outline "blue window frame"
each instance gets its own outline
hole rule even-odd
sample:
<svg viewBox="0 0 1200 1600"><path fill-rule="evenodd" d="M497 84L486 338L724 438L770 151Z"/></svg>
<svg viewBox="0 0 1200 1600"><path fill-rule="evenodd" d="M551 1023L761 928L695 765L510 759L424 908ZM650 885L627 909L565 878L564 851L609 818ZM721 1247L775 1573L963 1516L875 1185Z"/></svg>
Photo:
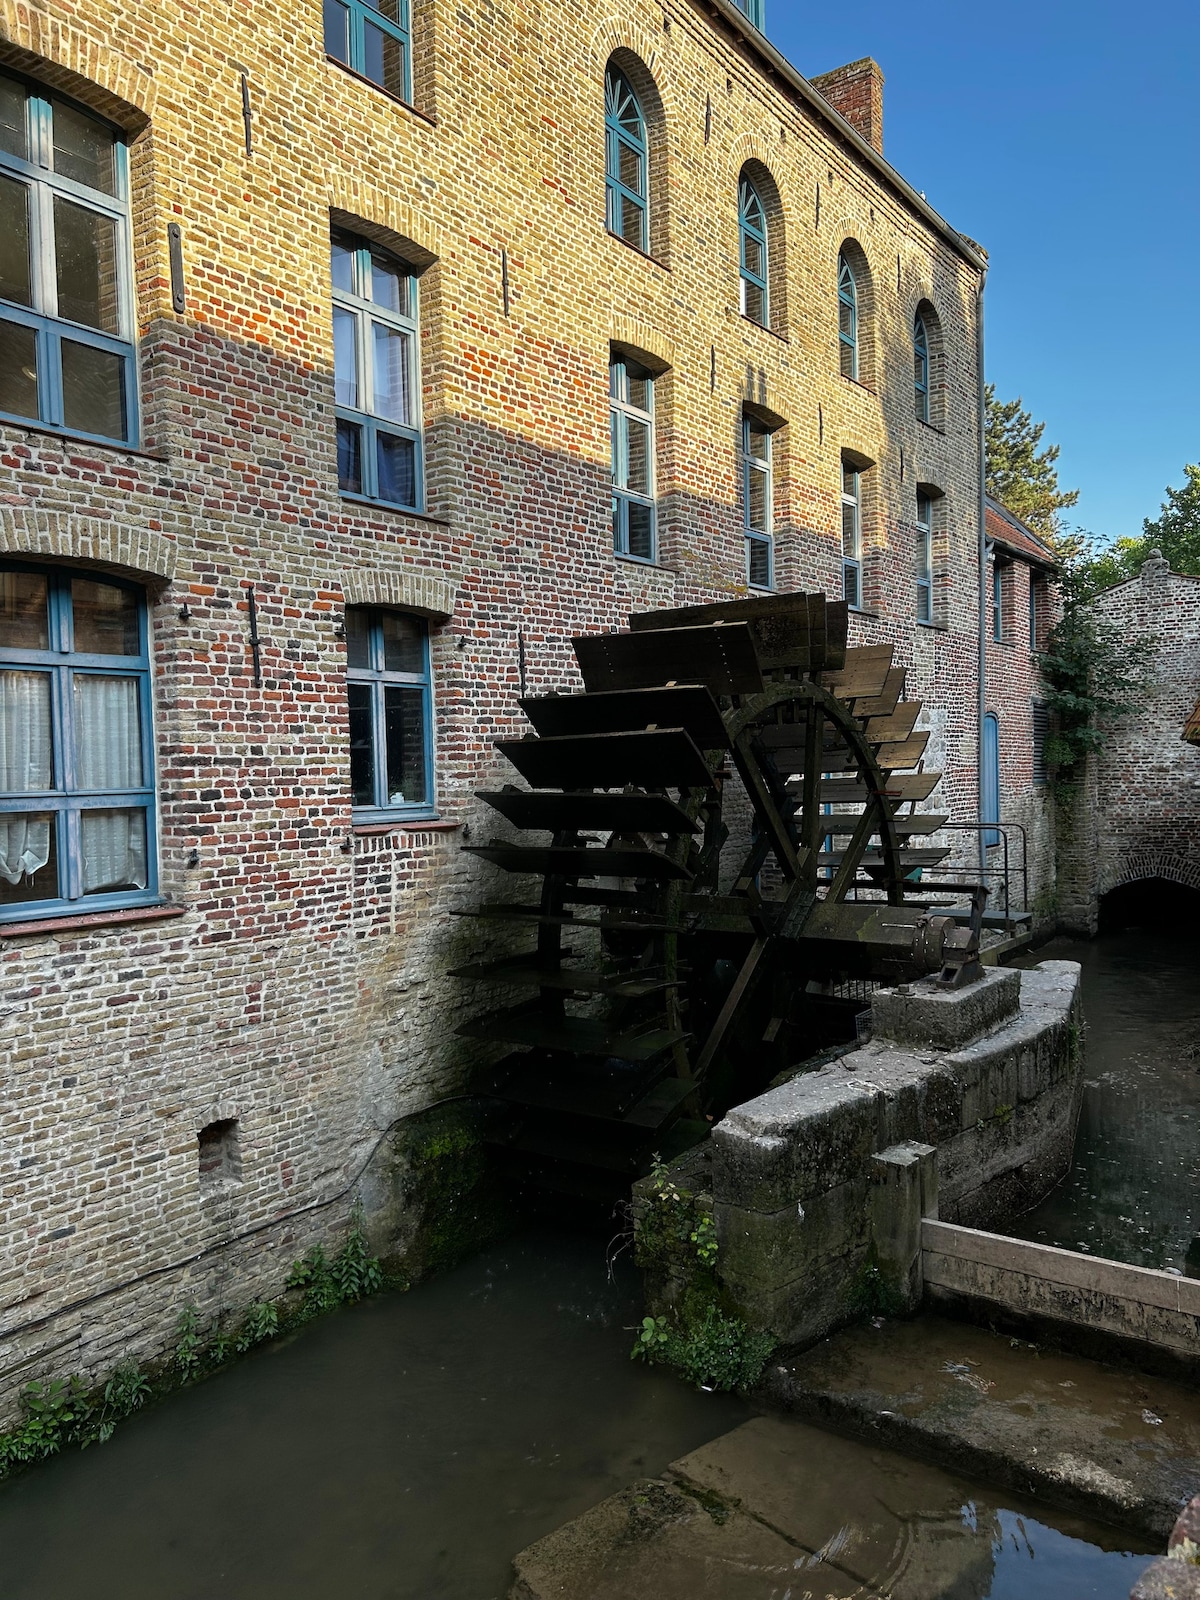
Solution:
<svg viewBox="0 0 1200 1600"><path fill-rule="evenodd" d="M325 52L403 101L411 101L411 41L408 0L323 0Z"/></svg>
<svg viewBox="0 0 1200 1600"><path fill-rule="evenodd" d="M1029 572L1028 593L1029 647L1035 653L1039 648L1039 615L1038 596L1039 580L1031 568Z"/></svg>
<svg viewBox="0 0 1200 1600"><path fill-rule="evenodd" d="M914 320L913 342L914 354L914 391L915 413L918 420L926 423L930 421L929 365L929 342L924 318L918 313Z"/></svg>
<svg viewBox="0 0 1200 1600"><path fill-rule="evenodd" d="M773 536L773 487L771 435L761 421L746 415L743 419L743 509L747 582L752 588L769 589L774 587Z"/></svg>
<svg viewBox="0 0 1200 1600"><path fill-rule="evenodd" d="M933 591L933 497L919 490L916 499L916 614L918 622L929 623L933 621L932 595Z"/></svg>
<svg viewBox="0 0 1200 1600"><path fill-rule="evenodd" d="M839 358L841 374L857 382L859 372L857 286L853 270L843 254L839 253L838 266Z"/></svg>
<svg viewBox="0 0 1200 1600"><path fill-rule="evenodd" d="M995 641L1002 642L1004 638L1005 617L1004 612L1004 564L994 557L992 579L992 599L993 621L992 636Z"/></svg>
<svg viewBox="0 0 1200 1600"><path fill-rule="evenodd" d="M1000 823L1000 799L999 733L998 718L994 713L987 713L984 718L981 758L981 823ZM982 835L985 847L1000 844L1000 832L994 828L987 828Z"/></svg>
<svg viewBox="0 0 1200 1600"><path fill-rule="evenodd" d="M763 31L763 0L733 0L737 7L759 31Z"/></svg>
<svg viewBox="0 0 1200 1600"><path fill-rule="evenodd" d="M769 326L768 243L765 211L760 196L749 180L743 177L739 186L740 276L740 307L743 315L762 326Z"/></svg>
<svg viewBox="0 0 1200 1600"><path fill-rule="evenodd" d="M128 154L120 135L106 122L32 83L0 73L0 417L109 442L132 443L137 437L136 321L132 287Z"/></svg>
<svg viewBox="0 0 1200 1600"><path fill-rule="evenodd" d="M432 694L427 620L407 613L348 606L345 616L352 804L355 815L434 816L434 789L432 748Z"/></svg>
<svg viewBox="0 0 1200 1600"><path fill-rule="evenodd" d="M849 463L843 461L841 505L842 515L843 596L852 608L862 608L861 473Z"/></svg>
<svg viewBox="0 0 1200 1600"><path fill-rule="evenodd" d="M615 553L650 563L656 561L655 451L654 428L654 382L651 373L628 357L614 355L610 362L610 424L612 467L612 528Z"/></svg>
<svg viewBox="0 0 1200 1600"><path fill-rule="evenodd" d="M9 921L151 903L158 900L148 626L144 593L135 586L89 572L6 562L0 569L0 920Z"/></svg>
<svg viewBox="0 0 1200 1600"><path fill-rule="evenodd" d="M610 65L605 78L606 134L606 210L608 230L646 254L649 247L648 212L648 146L645 120L638 100L628 81L620 71Z"/></svg>
<svg viewBox="0 0 1200 1600"><path fill-rule="evenodd" d="M337 234L331 239L335 394L339 488L344 494L415 510L423 510L423 485L417 285L410 268L377 246L352 236Z"/></svg>

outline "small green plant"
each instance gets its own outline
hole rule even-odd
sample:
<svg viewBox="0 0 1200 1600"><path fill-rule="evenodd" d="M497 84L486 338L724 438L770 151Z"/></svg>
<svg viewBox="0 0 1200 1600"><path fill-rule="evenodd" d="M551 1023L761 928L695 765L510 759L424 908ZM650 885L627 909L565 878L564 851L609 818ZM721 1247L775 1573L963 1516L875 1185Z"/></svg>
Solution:
<svg viewBox="0 0 1200 1600"><path fill-rule="evenodd" d="M651 1363L665 1351L670 1339L667 1318L646 1316L642 1320L636 1341L630 1353L631 1359L643 1359Z"/></svg>
<svg viewBox="0 0 1200 1600"><path fill-rule="evenodd" d="M359 1300L385 1286L380 1263L368 1250L362 1208L356 1205L351 1215L351 1228L342 1249L330 1261L319 1244L293 1265L286 1287L305 1291L298 1307L290 1312L279 1303L257 1301L248 1307L235 1333L221 1319L205 1334L195 1305L188 1303L177 1314L174 1347L153 1380L132 1361L122 1361L102 1385L90 1389L79 1375L29 1384L21 1396L22 1423L0 1435L0 1478L21 1467L51 1456L66 1446L108 1441L117 1424L150 1401L221 1367L232 1358L338 1304Z"/></svg>
<svg viewBox="0 0 1200 1600"><path fill-rule="evenodd" d="M706 1390L732 1390L752 1387L757 1381L776 1344L771 1334L751 1331L741 1319L728 1314L711 1301L684 1318L681 1327L673 1329L666 1317L644 1317L630 1357L673 1367L696 1386Z"/></svg>
<svg viewBox="0 0 1200 1600"><path fill-rule="evenodd" d="M880 1266L876 1246L872 1240L865 1262L856 1275L850 1294L850 1305L853 1312L863 1320L900 1315L904 1308L902 1297Z"/></svg>
<svg viewBox="0 0 1200 1600"><path fill-rule="evenodd" d="M711 1267L715 1265L719 1249L714 1217L707 1213L701 1213L698 1217L695 1227L689 1235L690 1241L696 1248L697 1258L704 1267Z"/></svg>
<svg viewBox="0 0 1200 1600"><path fill-rule="evenodd" d="M203 1341L199 1329L199 1317L194 1305L188 1304L180 1311L176 1332L176 1342L172 1359L185 1383L195 1376L200 1366Z"/></svg>
<svg viewBox="0 0 1200 1600"><path fill-rule="evenodd" d="M275 1336L279 1328L279 1309L271 1302L254 1302L247 1310L235 1340L235 1348L238 1353L244 1353L258 1344Z"/></svg>

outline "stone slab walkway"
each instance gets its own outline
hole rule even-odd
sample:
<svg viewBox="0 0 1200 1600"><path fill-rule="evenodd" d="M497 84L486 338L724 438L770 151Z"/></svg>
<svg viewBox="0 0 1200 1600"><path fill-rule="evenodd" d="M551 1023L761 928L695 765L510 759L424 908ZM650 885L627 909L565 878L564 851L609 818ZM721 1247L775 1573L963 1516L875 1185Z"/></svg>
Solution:
<svg viewBox="0 0 1200 1600"><path fill-rule="evenodd" d="M765 1399L786 1411L1069 1510L1165 1540L1185 1503L1200 1489L1200 1395L1164 1380L1053 1353L967 1323L929 1316L848 1330L791 1360L771 1364L765 1376Z"/></svg>

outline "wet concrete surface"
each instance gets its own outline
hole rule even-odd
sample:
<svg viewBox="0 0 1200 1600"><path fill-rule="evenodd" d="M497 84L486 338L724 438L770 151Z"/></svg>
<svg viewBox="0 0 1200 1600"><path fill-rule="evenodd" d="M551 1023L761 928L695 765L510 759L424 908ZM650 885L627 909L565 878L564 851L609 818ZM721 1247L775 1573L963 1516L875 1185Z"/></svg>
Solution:
<svg viewBox="0 0 1200 1600"><path fill-rule="evenodd" d="M1184 922L1167 932L1148 924L1102 935L1093 941L1054 940L1023 959L1020 965L1035 965L1046 958L1080 961L1085 1019L1085 1087L1073 1165L1064 1182L1035 1209L1012 1221L1005 1231L1029 1239L1137 1265L1200 1274L1200 981L1200 940Z"/></svg>
<svg viewBox="0 0 1200 1600"><path fill-rule="evenodd" d="M1060 1507L1127 1527L1156 1542L1164 1542L1181 1510L1200 1485L1200 1395L1165 1380L1041 1350L1028 1343L969 1324L926 1315L904 1322L883 1322L849 1330L803 1354L769 1366L763 1389L770 1402L800 1417L870 1439Z"/></svg>
<svg viewBox="0 0 1200 1600"><path fill-rule="evenodd" d="M642 1480L516 1557L512 1600L780 1600L1021 1600L1124 1600L1147 1560L1122 1549L1120 1539L1067 1517L1052 1519L1015 1499L967 1485L943 1471L782 1418L762 1416L681 1458L658 1480Z"/></svg>

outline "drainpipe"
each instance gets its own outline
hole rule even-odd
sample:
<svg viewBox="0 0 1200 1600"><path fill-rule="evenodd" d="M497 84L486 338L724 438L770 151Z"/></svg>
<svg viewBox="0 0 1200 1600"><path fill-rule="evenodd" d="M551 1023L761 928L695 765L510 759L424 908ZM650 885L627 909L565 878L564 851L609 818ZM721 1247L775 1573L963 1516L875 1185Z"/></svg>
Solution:
<svg viewBox="0 0 1200 1600"><path fill-rule="evenodd" d="M985 266L981 273L977 296L978 441L978 655L977 742L978 815L982 821L985 808L984 783L984 733L986 708L987 622L986 460L986 385L984 361L984 294L988 270ZM984 829L978 831L979 867L982 882L986 882L987 859Z"/></svg>

